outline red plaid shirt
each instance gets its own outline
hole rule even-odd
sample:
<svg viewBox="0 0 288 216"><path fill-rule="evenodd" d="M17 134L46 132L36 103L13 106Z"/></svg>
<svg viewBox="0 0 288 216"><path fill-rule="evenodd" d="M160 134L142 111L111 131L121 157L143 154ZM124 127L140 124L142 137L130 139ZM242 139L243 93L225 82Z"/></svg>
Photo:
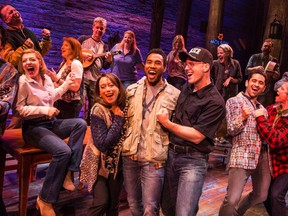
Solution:
<svg viewBox="0 0 288 216"><path fill-rule="evenodd" d="M256 118L257 124L257 129L262 139L263 139L269 144L270 148L270 153L272 161L273 172L272 176L275 178L279 175L284 173L288 173L288 110L280 111L280 105L274 105L267 106L268 116L268 120L263 116ZM274 121L276 117L279 118Z"/></svg>

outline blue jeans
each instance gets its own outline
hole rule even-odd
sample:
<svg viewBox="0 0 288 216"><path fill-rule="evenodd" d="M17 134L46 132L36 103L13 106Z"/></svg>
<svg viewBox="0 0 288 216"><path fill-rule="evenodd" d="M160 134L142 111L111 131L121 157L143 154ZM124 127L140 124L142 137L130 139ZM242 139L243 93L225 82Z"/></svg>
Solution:
<svg viewBox="0 0 288 216"><path fill-rule="evenodd" d="M127 157L123 157L123 165L124 183L127 194L127 198L129 205L131 211L133 216L141 216L145 215L154 216L152 215L158 216L159 214L161 194L164 180L164 167L160 168L155 168L153 163L133 161L133 160Z"/></svg>
<svg viewBox="0 0 288 216"><path fill-rule="evenodd" d="M52 120L39 122L25 121L22 129L25 142L44 150L52 154L52 159L49 166L41 191L39 195L42 200L49 203L55 203L57 200L67 171L78 172L82 156L83 141L86 131L87 124L83 119L77 118L73 119L57 120L56 119ZM68 146L63 139L67 138L68 136L69 138Z"/></svg>
<svg viewBox="0 0 288 216"><path fill-rule="evenodd" d="M267 152L263 152L265 153L261 153L256 169L251 170L239 168L230 168L229 171L227 192L223 202L220 208L219 216L234 216L243 215L249 208L266 200L268 194L269 186L271 181L271 177L270 173L268 156ZM251 175L253 191L251 192L245 197L240 201L241 196L245 185L247 181Z"/></svg>
<svg viewBox="0 0 288 216"><path fill-rule="evenodd" d="M204 182L205 176L207 172L208 164L208 155L203 153L198 152L188 153L177 153L170 149L169 150L168 160L167 164L164 187L162 198L162 205L163 211L165 215L188 216L197 214L199 208L198 204L200 197L202 193L202 189Z"/></svg>

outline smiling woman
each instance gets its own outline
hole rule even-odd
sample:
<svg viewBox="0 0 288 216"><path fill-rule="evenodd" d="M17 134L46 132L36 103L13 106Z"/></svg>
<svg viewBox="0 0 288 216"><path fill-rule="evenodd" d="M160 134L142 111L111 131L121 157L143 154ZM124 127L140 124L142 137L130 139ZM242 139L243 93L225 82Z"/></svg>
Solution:
<svg viewBox="0 0 288 216"><path fill-rule="evenodd" d="M122 138L123 126L125 122L123 110L125 106L126 96L124 88L119 78L115 75L111 73L103 73L98 79L96 83L95 99L95 103L91 110L91 132L93 140L90 141L85 149L81 166L81 172L80 181L87 183L89 192L93 189L93 202L91 207L89 208L88 215L113 215L117 215L118 209L119 198L123 182L122 165L122 160L120 160L120 156L122 148Z"/></svg>
<svg viewBox="0 0 288 216"><path fill-rule="evenodd" d="M61 85L67 78L69 75L73 80L73 84L70 86L68 91L63 95L61 99L57 100L54 105L54 106L60 110L60 114L56 117L63 119L72 118L78 118L82 107L82 102L81 97L84 86L83 79L83 68L82 64L83 60L81 44L75 38L69 37L64 37L63 42L61 49L63 60L57 72L57 74L52 68L52 71L48 71L48 73L52 79L56 87Z"/></svg>
<svg viewBox="0 0 288 216"><path fill-rule="evenodd" d="M118 55L113 56L112 72L118 76L122 82L124 86L124 88L126 88L131 84L135 83L138 79L138 77L137 68L143 71L144 71L144 66L141 52L140 51L137 46L136 41L135 33L133 31L129 30L124 32L123 38L121 42L115 45L111 50L112 51L120 51L122 52Z"/></svg>
<svg viewBox="0 0 288 216"><path fill-rule="evenodd" d="M40 53L32 49L28 49L23 51L19 64L19 71L24 74L19 78L19 87L16 108L20 116L23 120L22 134L25 142L44 150L52 154L52 158L43 186L37 199L37 205L40 210L41 215L47 215L52 216L56 215L53 209L52 204L56 202L60 193L61 187L71 191L75 189L74 185L71 178L71 172L78 172L82 154L83 141L87 125L85 121L79 118L75 119L56 119L55 117L59 112L58 108L53 107L53 103L63 95L74 83L70 76L57 88L55 88L51 79L45 72L47 71L46 65ZM64 140L69 137L68 146Z"/></svg>

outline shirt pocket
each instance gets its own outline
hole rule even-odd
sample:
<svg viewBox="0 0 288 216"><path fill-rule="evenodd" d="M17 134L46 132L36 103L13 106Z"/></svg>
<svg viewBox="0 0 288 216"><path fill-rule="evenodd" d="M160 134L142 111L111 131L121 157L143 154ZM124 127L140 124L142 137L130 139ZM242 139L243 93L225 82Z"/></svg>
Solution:
<svg viewBox="0 0 288 216"><path fill-rule="evenodd" d="M167 159L168 149L169 142L169 138L167 133L163 134L159 135L161 134L154 133L153 136L154 141L152 145L153 152L152 155L152 159L159 161L164 161Z"/></svg>

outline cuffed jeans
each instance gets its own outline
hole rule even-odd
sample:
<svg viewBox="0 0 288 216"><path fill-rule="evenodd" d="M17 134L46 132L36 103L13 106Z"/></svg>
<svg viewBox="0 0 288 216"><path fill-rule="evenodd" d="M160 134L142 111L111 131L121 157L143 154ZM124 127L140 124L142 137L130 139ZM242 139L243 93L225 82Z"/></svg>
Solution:
<svg viewBox="0 0 288 216"><path fill-rule="evenodd" d="M141 216L145 215L150 216L158 216L160 208L160 201L163 184L164 178L164 167L159 168L155 168L154 163L145 162L141 162L135 161L127 157L123 157L123 165L124 183L127 194L127 198L129 205L131 211L133 216Z"/></svg>
<svg viewBox="0 0 288 216"><path fill-rule="evenodd" d="M54 203L57 201L67 170L74 172L79 171L79 167L82 157L83 141L86 131L87 124L83 119L75 118L76 119L55 120L57 119L42 122L24 121L23 128L23 137L26 142L34 146L42 149L52 154L52 158L41 190L39 195L42 200L49 203ZM67 138L69 136L68 146L63 139Z"/></svg>
<svg viewBox="0 0 288 216"><path fill-rule="evenodd" d="M207 172L208 164L208 155L203 153L198 152L188 153L180 153L174 152L171 148L169 151L168 160L166 170L164 188L162 198L162 206L164 215L179 216L189 216L196 215L199 208L198 204L200 197L202 193L202 189L204 182L205 176Z"/></svg>
<svg viewBox="0 0 288 216"><path fill-rule="evenodd" d="M265 201L267 197L270 183L271 182L271 178L269 166L268 153L264 152L260 154L258 164L256 169L251 170L239 168L230 168L229 171L227 192L223 202L220 208L219 216L234 216L243 215L251 207L255 205ZM251 192L239 202L245 185L249 177L250 175L252 179L252 192Z"/></svg>

